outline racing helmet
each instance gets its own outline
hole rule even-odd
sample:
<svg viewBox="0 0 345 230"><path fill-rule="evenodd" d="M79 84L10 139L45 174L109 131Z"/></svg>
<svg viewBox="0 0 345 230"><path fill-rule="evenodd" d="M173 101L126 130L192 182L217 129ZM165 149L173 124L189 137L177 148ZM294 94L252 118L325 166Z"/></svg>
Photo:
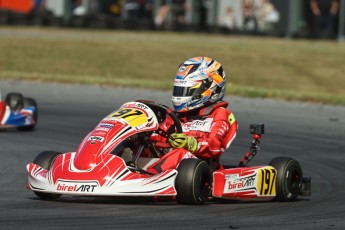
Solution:
<svg viewBox="0 0 345 230"><path fill-rule="evenodd" d="M220 63L213 59L208 57L193 57L184 62L180 65L175 77L172 101L175 111L176 112L185 112L205 107L223 99L225 93L226 83L226 75Z"/></svg>

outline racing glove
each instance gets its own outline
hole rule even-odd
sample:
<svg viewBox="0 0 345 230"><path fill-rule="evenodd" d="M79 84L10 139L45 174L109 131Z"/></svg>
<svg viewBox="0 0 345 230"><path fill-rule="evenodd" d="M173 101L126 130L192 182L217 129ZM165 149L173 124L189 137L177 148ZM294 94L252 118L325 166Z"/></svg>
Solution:
<svg viewBox="0 0 345 230"><path fill-rule="evenodd" d="M175 133L171 134L168 140L169 144L174 148L184 148L190 152L193 153L197 150L198 143L196 139L194 137L188 136L182 133Z"/></svg>

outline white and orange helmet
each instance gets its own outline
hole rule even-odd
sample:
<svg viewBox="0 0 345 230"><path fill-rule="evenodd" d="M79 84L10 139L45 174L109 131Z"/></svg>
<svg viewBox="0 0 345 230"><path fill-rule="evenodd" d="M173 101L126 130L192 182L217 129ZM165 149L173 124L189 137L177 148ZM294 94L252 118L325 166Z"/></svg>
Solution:
<svg viewBox="0 0 345 230"><path fill-rule="evenodd" d="M180 65L175 78L172 100L175 112L187 112L198 108L202 108L214 103L223 99L225 93L226 83L226 75L220 63L209 57L193 57L184 62Z"/></svg>

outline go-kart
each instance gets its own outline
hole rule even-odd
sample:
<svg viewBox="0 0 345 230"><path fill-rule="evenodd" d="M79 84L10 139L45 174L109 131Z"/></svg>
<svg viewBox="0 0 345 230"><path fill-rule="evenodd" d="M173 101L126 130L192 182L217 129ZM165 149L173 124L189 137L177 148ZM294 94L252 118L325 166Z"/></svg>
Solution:
<svg viewBox="0 0 345 230"><path fill-rule="evenodd" d="M159 159L164 153L163 148L169 147L167 143L152 142L148 139L154 133L166 137L170 135L159 128L159 124L169 115L174 122L176 132L182 132L181 124L173 111L166 106L150 101L140 100L126 103L100 121L96 127L83 139L76 152L59 153L52 151L46 151L39 154L32 163L27 165L28 177L27 188L43 199L53 200L58 198L62 195L115 196L145 196L158 198L162 196L174 197L179 204L201 204L215 198L246 200L268 200L293 201L300 195L310 196L310 177L303 177L301 167L297 161L288 157L279 157L274 159L266 166L257 166L249 167L245 165L256 155L260 138L264 131L264 125L251 125L250 130L253 135L253 139L250 149L237 166L231 166L213 170L206 161L195 158L190 158L182 160L176 169L170 169L154 175L147 171L148 167Z"/></svg>
<svg viewBox="0 0 345 230"><path fill-rule="evenodd" d="M0 129L16 128L20 130L33 130L37 123L38 114L38 110L36 101L32 98L25 97L20 93L8 93L4 101L1 100L1 93L0 96Z"/></svg>

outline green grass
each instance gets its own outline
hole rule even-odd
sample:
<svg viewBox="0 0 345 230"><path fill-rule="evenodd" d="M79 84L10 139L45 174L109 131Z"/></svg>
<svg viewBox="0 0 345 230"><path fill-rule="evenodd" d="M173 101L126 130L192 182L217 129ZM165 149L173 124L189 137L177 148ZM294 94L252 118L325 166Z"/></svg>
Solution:
<svg viewBox="0 0 345 230"><path fill-rule="evenodd" d="M214 35L199 33L195 34L187 33L136 32L103 30L73 30L26 28L4 28L0 29L0 79L19 79L89 84L100 84L118 86L129 86L171 90L175 73L179 64L183 61L194 56L209 56L221 62L228 76L228 93L240 96L281 98L291 100L311 101L345 105L345 43L326 41L293 40L272 38Z"/></svg>

